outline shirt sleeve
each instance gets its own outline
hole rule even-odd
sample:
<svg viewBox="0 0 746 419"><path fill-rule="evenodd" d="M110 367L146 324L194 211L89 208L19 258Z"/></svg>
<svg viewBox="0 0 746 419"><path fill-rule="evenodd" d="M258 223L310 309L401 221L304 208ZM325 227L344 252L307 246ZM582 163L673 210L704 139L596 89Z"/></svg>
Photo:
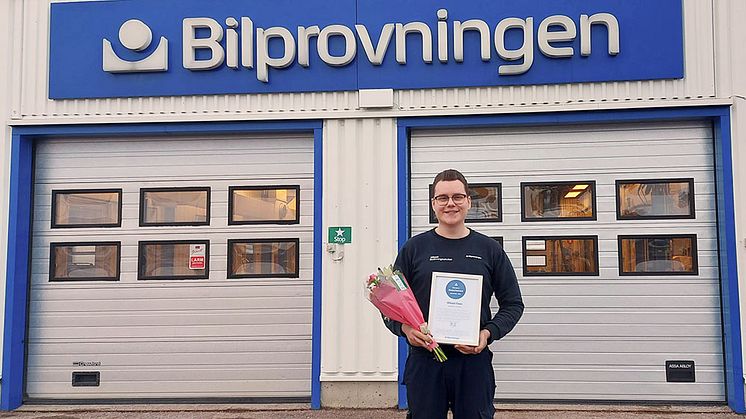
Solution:
<svg viewBox="0 0 746 419"><path fill-rule="evenodd" d="M410 278L409 274L411 264L408 255L407 245L406 242L397 256L396 260L394 263L394 268L400 270L404 274L405 278ZM401 337L406 337L402 330L402 323L388 318L382 315L385 326L394 334Z"/></svg>
<svg viewBox="0 0 746 419"><path fill-rule="evenodd" d="M492 280L494 292L499 306L499 310L491 320L485 324L485 329L489 330L491 336L488 343L502 338L512 330L522 316L524 309L524 305L517 279L514 269L509 259L502 248L498 248L495 252L495 263Z"/></svg>

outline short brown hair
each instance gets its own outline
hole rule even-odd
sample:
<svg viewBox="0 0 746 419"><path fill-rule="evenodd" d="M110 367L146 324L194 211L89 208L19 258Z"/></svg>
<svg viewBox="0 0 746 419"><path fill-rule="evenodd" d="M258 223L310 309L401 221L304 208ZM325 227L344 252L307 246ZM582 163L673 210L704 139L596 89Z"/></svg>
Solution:
<svg viewBox="0 0 746 419"><path fill-rule="evenodd" d="M448 169L441 172L436 175L433 181L433 192L438 182L443 181L460 181L464 186L465 192L467 196L470 194L468 183L466 179L462 173L457 170L453 169Z"/></svg>

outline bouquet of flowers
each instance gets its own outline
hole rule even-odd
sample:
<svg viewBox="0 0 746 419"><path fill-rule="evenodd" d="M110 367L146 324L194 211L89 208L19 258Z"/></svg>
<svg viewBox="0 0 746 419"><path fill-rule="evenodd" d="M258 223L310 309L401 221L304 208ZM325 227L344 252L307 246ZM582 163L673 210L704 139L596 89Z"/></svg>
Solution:
<svg viewBox="0 0 746 419"><path fill-rule="evenodd" d="M394 270L391 265L370 275L366 282L367 298L385 317L400 322L420 331L426 335L430 334L427 324L416 300L406 280L400 271ZM437 360L443 363L447 358L443 351L433 339L428 346L433 352Z"/></svg>

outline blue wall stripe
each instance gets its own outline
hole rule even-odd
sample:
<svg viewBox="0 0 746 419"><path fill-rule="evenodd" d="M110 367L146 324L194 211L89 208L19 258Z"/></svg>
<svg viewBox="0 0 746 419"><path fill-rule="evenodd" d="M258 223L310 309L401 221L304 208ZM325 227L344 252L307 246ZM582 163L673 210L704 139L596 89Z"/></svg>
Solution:
<svg viewBox="0 0 746 419"><path fill-rule="evenodd" d="M723 324L727 398L729 407L738 413L746 413L744 405L744 388L737 264L737 244L735 234L734 188L732 170L730 110L729 106L683 107L621 110L579 111L451 117L423 117L401 118L397 119L398 133L398 228L399 247L409 238L409 133L416 128L464 128L541 125L559 125L585 123L615 123L647 121L708 120L713 122L716 134L716 167L718 207L719 252L723 308ZM405 367L406 351L402 350L400 342L398 367L401 375ZM406 408L406 388L400 387L399 406Z"/></svg>
<svg viewBox="0 0 746 419"><path fill-rule="evenodd" d="M2 381L0 388L0 410L14 410L23 403L25 364L25 338L27 326L29 276L33 178L33 140L51 137L75 137L149 135L226 134L284 132L314 132L314 199L314 297L312 336L312 407L317 408L320 397L319 369L320 365L320 281L322 203L322 177L321 150L322 122L317 120L301 121L185 123L83 125L16 127L12 130L9 222L3 350Z"/></svg>
<svg viewBox="0 0 746 419"><path fill-rule="evenodd" d="M321 409L321 386L320 382L321 366L321 319L322 288L323 222L322 216L323 204L323 128L315 128L314 133L314 232L313 293L313 319L312 342L312 380L311 403L312 409Z"/></svg>
<svg viewBox="0 0 746 419"><path fill-rule="evenodd" d="M12 136L11 153L10 194L8 249L6 278L5 324L3 346L3 364L2 383L0 395L0 409L7 410L16 408L22 404L24 384L25 340L26 342L28 286L31 220L33 149L31 142L15 132Z"/></svg>
<svg viewBox="0 0 746 419"><path fill-rule="evenodd" d="M398 248L402 247L410 235L410 231L409 222L410 218L409 209L410 190L409 173L409 129L405 126L399 126L397 129L397 163L398 177L397 181L398 219ZM398 405L400 409L405 409L408 407L406 387L403 383L404 366L408 352L408 345L405 338L400 337L398 340Z"/></svg>
<svg viewBox="0 0 746 419"><path fill-rule="evenodd" d="M744 406L744 392L743 369L738 283L732 279L737 278L736 266L737 262L735 227L734 200L734 186L732 172L732 158L730 114L726 113L719 118L715 124L716 185L717 197L719 254L721 274L721 296L723 315L723 330L724 336L727 398L730 408L739 413L746 413L746 406Z"/></svg>

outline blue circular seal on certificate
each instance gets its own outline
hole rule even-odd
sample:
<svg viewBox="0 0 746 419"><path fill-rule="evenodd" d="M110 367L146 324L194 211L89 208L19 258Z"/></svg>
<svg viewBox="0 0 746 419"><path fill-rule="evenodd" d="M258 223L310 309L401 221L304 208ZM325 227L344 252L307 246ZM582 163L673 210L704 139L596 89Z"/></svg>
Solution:
<svg viewBox="0 0 746 419"><path fill-rule="evenodd" d="M465 295L466 291L466 286L462 281L458 280L452 280L447 284L446 289L446 294L452 299L460 299Z"/></svg>

